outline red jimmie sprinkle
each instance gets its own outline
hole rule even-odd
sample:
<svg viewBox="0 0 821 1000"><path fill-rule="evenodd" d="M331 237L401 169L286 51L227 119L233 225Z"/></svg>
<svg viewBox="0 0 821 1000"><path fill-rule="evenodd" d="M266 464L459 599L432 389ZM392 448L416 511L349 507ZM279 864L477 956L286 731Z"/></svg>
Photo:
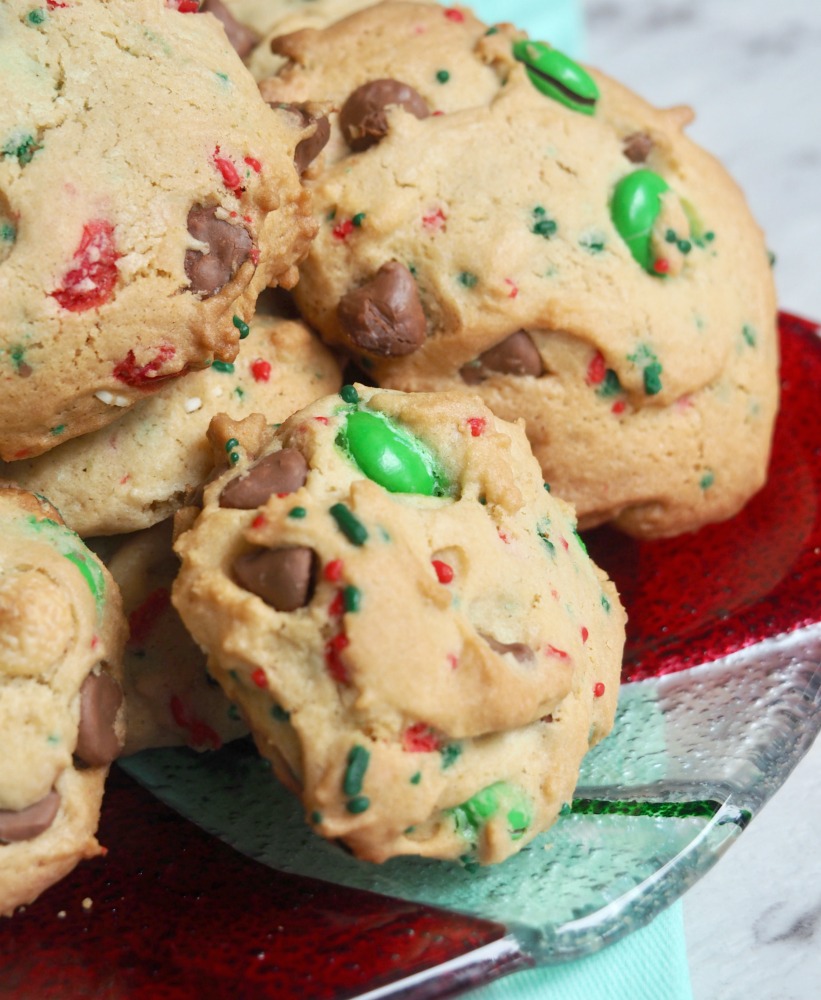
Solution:
<svg viewBox="0 0 821 1000"><path fill-rule="evenodd" d="M336 240L344 241L353 231L355 227L351 219L346 219L334 226L332 230L332 235Z"/></svg>
<svg viewBox="0 0 821 1000"><path fill-rule="evenodd" d="M327 563L323 570L323 575L326 580L332 582L337 582L342 578L343 568L344 568L342 559L336 559Z"/></svg>
<svg viewBox="0 0 821 1000"><path fill-rule="evenodd" d="M451 669L457 669L459 664L458 656L452 653L447 655L446 659Z"/></svg>
<svg viewBox="0 0 821 1000"><path fill-rule="evenodd" d="M471 434L474 438L482 435L486 427L486 419L482 417L474 417L466 419L470 428Z"/></svg>
<svg viewBox="0 0 821 1000"><path fill-rule="evenodd" d="M404 732L402 738L402 747L405 752L433 752L438 750L441 742L439 736L425 723L419 722L407 728Z"/></svg>
<svg viewBox="0 0 821 1000"><path fill-rule="evenodd" d="M349 679L347 668L341 659L340 654L349 644L350 641L344 633L340 633L327 642L325 648L325 660L327 669L334 680L341 684L347 684Z"/></svg>
<svg viewBox="0 0 821 1000"><path fill-rule="evenodd" d="M581 626L580 633L581 633L582 643L586 643L589 636L589 630L585 626Z"/></svg>
<svg viewBox="0 0 821 1000"><path fill-rule="evenodd" d="M588 366L586 378L587 383L591 385L598 385L603 381L606 375L606 365L604 357L600 352L596 352Z"/></svg>
<svg viewBox="0 0 821 1000"><path fill-rule="evenodd" d="M259 160L253 157L249 156L244 158L244 162L249 166L257 173L260 173L262 166Z"/></svg>
<svg viewBox="0 0 821 1000"><path fill-rule="evenodd" d="M432 560L432 565L436 573L438 581L443 584L447 584L451 583L454 577L454 570L450 565L440 560Z"/></svg>
<svg viewBox="0 0 821 1000"><path fill-rule="evenodd" d="M594 686L593 691L595 697L599 698L603 696L605 692L605 684L601 682L597 682Z"/></svg>
<svg viewBox="0 0 821 1000"><path fill-rule="evenodd" d="M161 369L164 364L175 356L176 350L174 346L169 344L163 344L158 348L154 357L144 365L138 365L133 351L129 350L125 358L116 364L112 372L113 376L120 381L134 388L149 388L173 378L181 376L187 373L187 368L161 376L154 374Z"/></svg>
<svg viewBox="0 0 821 1000"><path fill-rule="evenodd" d="M220 737L213 729L204 722L193 715L189 716L181 699L176 694L170 698L169 707L176 725L190 734L190 744L195 747L210 744L213 749L219 749L222 744Z"/></svg>
<svg viewBox="0 0 821 1000"><path fill-rule="evenodd" d="M242 190L242 180L236 167L231 160L219 155L221 147L217 146L213 155L214 163L221 175L224 183L227 188L235 193Z"/></svg>
<svg viewBox="0 0 821 1000"><path fill-rule="evenodd" d="M260 250L256 247L252 247L249 251L249 256L253 264L256 265L259 263L260 255Z"/></svg>
<svg viewBox="0 0 821 1000"><path fill-rule="evenodd" d="M569 659L569 655L567 652L556 647L551 644L548 644L545 650L547 654L552 655L560 659Z"/></svg>
<svg viewBox="0 0 821 1000"><path fill-rule="evenodd" d="M315 416L314 420L324 425L329 425L329 419L324 416Z"/></svg>
<svg viewBox="0 0 821 1000"><path fill-rule="evenodd" d="M199 0L177 0L177 2L172 4L180 13L195 13L199 12Z"/></svg>
<svg viewBox="0 0 821 1000"><path fill-rule="evenodd" d="M49 9L64 8L68 7L67 3L59 2L56 0L46 0L47 6Z"/></svg>
<svg viewBox="0 0 821 1000"><path fill-rule="evenodd" d="M510 539L506 532L497 526L497 533L499 538L506 544L510 544Z"/></svg>
<svg viewBox="0 0 821 1000"><path fill-rule="evenodd" d="M120 256L114 245L114 229L110 222L103 220L92 220L84 226L80 242L73 256L73 265L63 278L62 287L51 293L61 307L69 311L78 312L101 306L111 297L118 277L116 262Z"/></svg>
<svg viewBox="0 0 821 1000"><path fill-rule="evenodd" d="M100 641L99 637L95 634L92 638L91 643L91 649L94 650L98 645Z"/></svg>
<svg viewBox="0 0 821 1000"><path fill-rule="evenodd" d="M439 208L435 211L422 216L422 223L425 228L432 230L444 230L446 221L446 216L442 209Z"/></svg>
<svg viewBox="0 0 821 1000"><path fill-rule="evenodd" d="M144 644L157 620L170 606L170 592L167 588L159 587L150 593L142 603L130 613L128 621L129 627L129 646L140 646Z"/></svg>
<svg viewBox="0 0 821 1000"><path fill-rule="evenodd" d="M258 529L264 526L267 522L265 515L261 514L258 514L251 523L252 528Z"/></svg>
<svg viewBox="0 0 821 1000"><path fill-rule="evenodd" d="M251 680L256 686L263 689L267 689L267 681L265 673L262 668L256 668L251 674Z"/></svg>
<svg viewBox="0 0 821 1000"><path fill-rule="evenodd" d="M626 402L623 400L619 400L614 402L611 408L611 412L615 415L621 414L626 408Z"/></svg>
<svg viewBox="0 0 821 1000"><path fill-rule="evenodd" d="M449 20L455 23L464 23L464 15L460 10L453 8L446 8L443 15Z"/></svg>
<svg viewBox="0 0 821 1000"><path fill-rule="evenodd" d="M345 610L344 594L342 590L338 590L330 605L328 610L330 615L333 617L338 617L342 616Z"/></svg>
<svg viewBox="0 0 821 1000"><path fill-rule="evenodd" d="M653 268L656 273L663 274L669 273L670 264L668 260L664 258L659 258L653 262Z"/></svg>
<svg viewBox="0 0 821 1000"><path fill-rule="evenodd" d="M271 376L272 366L267 360L259 358L253 361L251 365L251 372L255 381L260 382L268 382Z"/></svg>
<svg viewBox="0 0 821 1000"><path fill-rule="evenodd" d="M514 299L518 296L519 289L515 282L509 278L504 279L504 283L510 287L510 290L508 294L508 298Z"/></svg>

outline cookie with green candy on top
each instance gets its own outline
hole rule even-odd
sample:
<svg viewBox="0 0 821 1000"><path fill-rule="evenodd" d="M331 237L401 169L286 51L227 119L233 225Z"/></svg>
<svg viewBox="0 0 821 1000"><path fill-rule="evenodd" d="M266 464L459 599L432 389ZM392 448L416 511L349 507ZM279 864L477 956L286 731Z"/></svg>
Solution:
<svg viewBox="0 0 821 1000"><path fill-rule="evenodd" d="M298 306L327 342L348 352L376 385L408 391L476 391L501 418L522 418L545 479L576 507L582 528L610 521L629 533L646 538L675 535L734 515L764 482L778 401L776 308L770 264L763 236L737 186L717 161L684 134L693 112L683 106L660 110L608 77L506 24L486 26L466 9L387 1L319 30L304 30L277 40L274 46L289 62L260 87L268 102L327 100L339 110L330 116L330 139L305 176L320 230L303 265L295 295Z"/></svg>
<svg viewBox="0 0 821 1000"><path fill-rule="evenodd" d="M207 652L209 670L245 717L260 751L284 783L300 796L308 821L321 836L342 840L358 857L377 862L402 853L453 859L468 856L483 864L502 861L551 824L573 792L582 756L613 726L626 619L613 585L589 558L577 533L573 510L546 490L522 427L496 418L478 397L462 393L410 394L348 385L293 415L266 439L256 424L214 420L209 434L227 470L205 488L202 509L188 516L175 546L182 563L171 598L196 642Z"/></svg>

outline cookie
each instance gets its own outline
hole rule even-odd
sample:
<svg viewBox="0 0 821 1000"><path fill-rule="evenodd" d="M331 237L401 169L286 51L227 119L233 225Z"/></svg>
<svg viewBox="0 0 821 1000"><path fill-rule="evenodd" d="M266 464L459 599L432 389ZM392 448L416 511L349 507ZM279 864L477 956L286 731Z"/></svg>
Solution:
<svg viewBox="0 0 821 1000"><path fill-rule="evenodd" d="M171 382L137 404L116 423L70 441L37 458L0 464L0 479L11 479L26 487L48 495L69 525L82 536L118 534L146 528L172 515L206 479L212 468L211 452L205 434L212 416L223 411L238 419L253 412L264 413L270 422L278 422L313 400L339 388L341 378L337 361L303 323L261 311L245 327L240 353L233 363L217 361L205 370Z"/></svg>
<svg viewBox="0 0 821 1000"><path fill-rule="evenodd" d="M236 353L241 325L249 319L259 292L269 284L293 285L298 263L315 229L292 157L305 132L293 116L272 112L214 18L177 11L159 0L128 0L102 4L89 0L38 7L12 0L0 8L0 298L5 306L0 321L0 457L8 461L37 455L68 439L109 424L152 391L217 359L230 363Z"/></svg>
<svg viewBox="0 0 821 1000"><path fill-rule="evenodd" d="M224 425L235 459L233 466L205 489L203 511L175 543L182 563L171 597L196 642L208 653L209 670L247 718L257 745L282 781L300 796L311 826L324 837L341 840L359 857L376 862L401 854L500 862L548 826L571 796L584 752L610 730L616 708L625 617L613 585L586 555L570 508L547 492L521 426L500 420L477 398L462 393L408 394L349 385L287 419L267 445L247 444L243 425Z"/></svg>
<svg viewBox="0 0 821 1000"><path fill-rule="evenodd" d="M128 728L123 756L150 748L183 745L198 751L218 749L225 743L246 735L248 730L237 709L228 700L217 683L206 674L204 656L184 627L170 600L171 587L178 568L178 560L172 551L172 524L167 521L129 537L108 560L108 567L121 592L129 627L129 635L123 658L123 686L128 717Z"/></svg>
<svg viewBox="0 0 821 1000"><path fill-rule="evenodd" d="M17 906L30 902L84 859L103 852L95 837L107 768L123 746L126 725L119 673L126 626L117 589L106 569L78 537L64 526L57 511L42 497L11 487L0 488L0 730L3 735L3 752L0 756L0 915L11 915Z"/></svg>
<svg viewBox="0 0 821 1000"><path fill-rule="evenodd" d="M320 97L335 105L329 142L306 176L320 230L303 265L295 296L302 313L330 344L346 348L377 385L408 391L461 390L476 393L503 419L522 418L545 479L576 508L582 528L609 521L640 537L678 534L733 515L764 482L778 397L774 288L765 242L738 187L714 159L685 136L689 108L658 109L612 80L503 24L488 28L463 8L385 2L319 31L301 31L276 41L289 64L260 87L267 100L302 102Z"/></svg>

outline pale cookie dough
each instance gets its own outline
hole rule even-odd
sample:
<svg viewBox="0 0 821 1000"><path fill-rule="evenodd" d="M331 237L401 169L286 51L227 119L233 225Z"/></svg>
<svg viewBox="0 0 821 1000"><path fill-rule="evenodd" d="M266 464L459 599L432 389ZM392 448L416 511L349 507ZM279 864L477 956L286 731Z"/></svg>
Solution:
<svg viewBox="0 0 821 1000"><path fill-rule="evenodd" d="M292 157L306 130L293 115L271 111L214 18L171 9L160 0L76 1L46 7L10 0L0 6L0 361L0 458L11 460L37 455L68 439L110 423L153 390L216 359L231 362L237 350L240 323L248 321L260 290L273 283L290 287L315 227Z"/></svg>
<svg viewBox="0 0 821 1000"><path fill-rule="evenodd" d="M248 734L248 729L235 706L228 701L219 685L208 676L205 669L205 657L183 625L171 602L171 587L180 564L172 549L172 524L167 521L132 536L124 541L109 560L109 569L120 590L129 625L129 636L123 656L123 683L128 719L128 728L123 756L149 748L186 745L198 751L217 749L225 743Z"/></svg>
<svg viewBox="0 0 821 1000"><path fill-rule="evenodd" d="M207 478L214 464L205 433L214 414L225 411L237 420L254 412L263 413L271 423L280 422L302 406L340 387L340 369L332 354L302 322L259 312L246 329L247 335L234 362L215 362L210 368L165 385L114 424L72 440L37 458L0 464L0 480L9 479L48 496L70 526L82 536L118 534L144 529L171 516Z"/></svg>
<svg viewBox="0 0 821 1000"><path fill-rule="evenodd" d="M347 348L377 385L407 390L470 389L504 419L522 418L545 479L577 509L582 528L610 520L626 531L644 538L677 534L735 514L764 481L778 398L776 312L772 274L763 238L737 186L717 162L682 133L692 116L687 108L659 110L602 74L582 67L504 24L488 29L464 8L385 2L319 31L302 31L278 40L277 47L291 61L260 89L270 102L322 100L333 105L330 140L306 175L320 231L303 265L295 296L301 311L329 343Z"/></svg>
<svg viewBox="0 0 821 1000"><path fill-rule="evenodd" d="M79 861L102 853L95 836L105 780L111 761L119 754L126 736L120 668L126 626L117 589L104 566L61 521L58 512L42 498L13 487L0 488L0 729L3 751L0 755L0 915L11 915L17 906L28 903L74 868Z"/></svg>
<svg viewBox="0 0 821 1000"><path fill-rule="evenodd" d="M495 862L515 852L551 823L572 795L583 754L610 730L616 706L625 620L614 586L586 555L570 508L547 492L521 427L495 418L479 399L462 393L410 394L369 389L349 385L289 418L262 449L241 424L212 424L212 441L229 432L233 467L206 488L203 511L175 543L182 563L171 597L196 641L209 655L209 670L244 713L261 753L270 759L279 778L301 796L307 820L322 836L341 839L358 857L378 862L400 853Z"/></svg>

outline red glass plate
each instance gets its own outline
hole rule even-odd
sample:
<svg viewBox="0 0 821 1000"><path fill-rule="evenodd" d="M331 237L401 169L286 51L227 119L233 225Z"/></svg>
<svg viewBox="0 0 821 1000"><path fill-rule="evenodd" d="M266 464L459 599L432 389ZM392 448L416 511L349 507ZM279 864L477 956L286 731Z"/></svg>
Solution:
<svg viewBox="0 0 821 1000"><path fill-rule="evenodd" d="M473 878L458 867L405 858L374 869L309 836L285 800L275 805L281 815L248 816L261 799L253 785L255 756L244 743L205 758L182 751L155 751L113 770L103 809L100 837L108 855L85 864L1 927L0 994L42 1000L53 997L166 998L225 996L265 998L444 997L533 962L553 962L585 954L645 923L690 886L735 838L810 746L818 729L821 680L821 519L819 515L821 348L816 325L788 315L780 316L783 395L768 484L734 520L674 540L641 544L603 528L587 536L590 552L616 579L630 613L621 707L614 734L589 756L571 813L516 857ZM590 860L605 853L616 859L609 870ZM254 846L261 834L278 849ZM153 790L149 791L123 772L126 767ZM192 813L209 833L182 817Z"/></svg>

